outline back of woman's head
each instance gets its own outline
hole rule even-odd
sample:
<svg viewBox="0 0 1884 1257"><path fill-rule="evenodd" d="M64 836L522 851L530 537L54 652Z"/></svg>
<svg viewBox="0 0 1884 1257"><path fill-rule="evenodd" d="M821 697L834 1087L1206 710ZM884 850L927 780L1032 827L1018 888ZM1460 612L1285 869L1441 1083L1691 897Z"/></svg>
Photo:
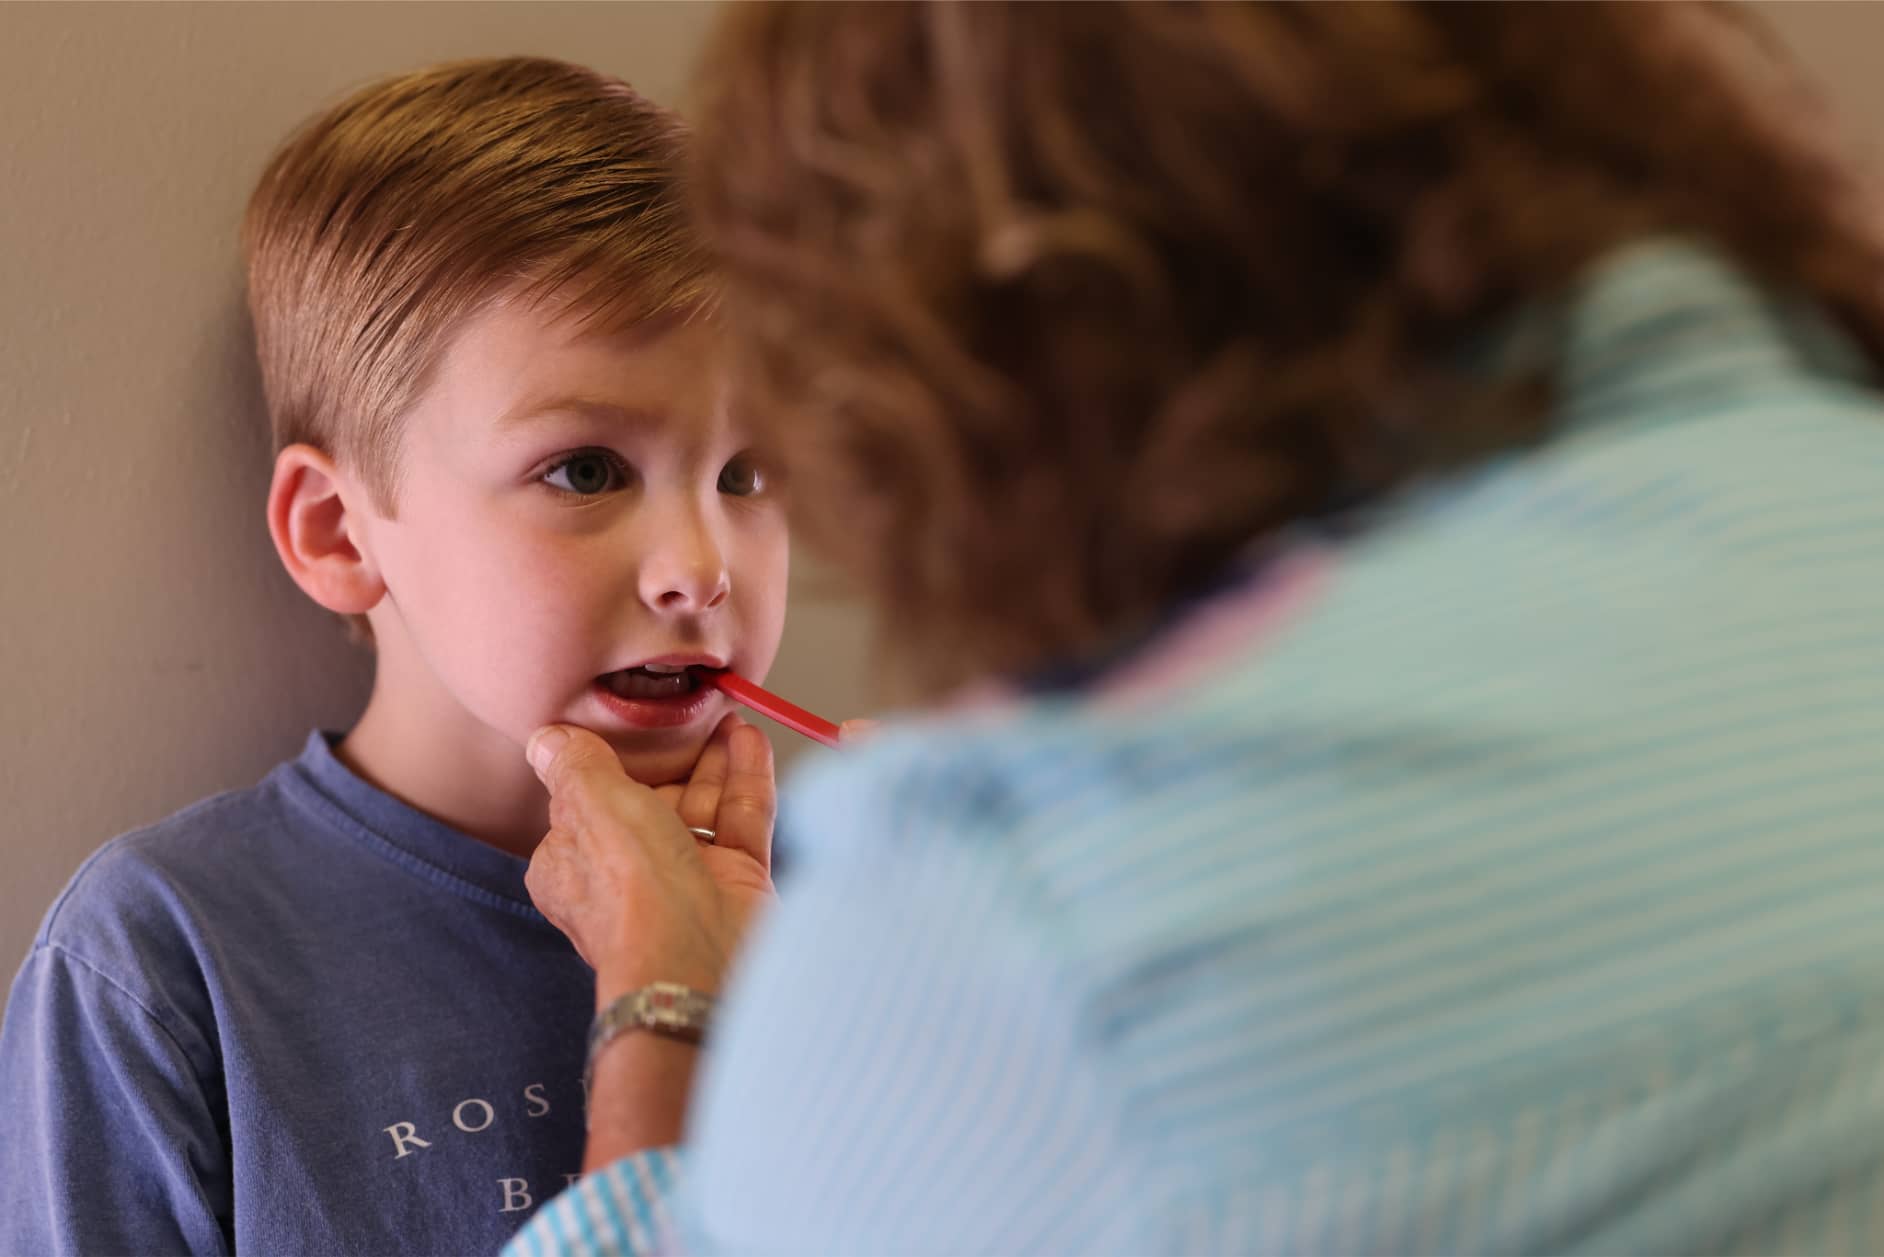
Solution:
<svg viewBox="0 0 1884 1257"><path fill-rule="evenodd" d="M778 418L800 528L873 594L912 661L934 685L1079 654L1147 622L1260 538L1442 464L1537 436L1538 390L1451 376L1462 346L1524 300L1551 295L1601 252L1639 234L1682 231L1715 242L1763 278L1819 296L1872 351L1884 349L1884 253L1859 176L1829 145L1814 101L1771 46L1734 11L1684 5L1218 4L810 4L737 9L708 62L698 172L700 208L728 276L728 316L749 351L755 389Z"/></svg>

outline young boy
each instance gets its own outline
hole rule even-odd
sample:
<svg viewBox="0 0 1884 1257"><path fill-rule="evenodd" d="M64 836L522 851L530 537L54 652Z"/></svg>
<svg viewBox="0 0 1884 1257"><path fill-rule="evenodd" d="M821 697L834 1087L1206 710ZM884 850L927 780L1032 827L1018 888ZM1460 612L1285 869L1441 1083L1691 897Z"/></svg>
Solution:
<svg viewBox="0 0 1884 1257"><path fill-rule="evenodd" d="M282 561L303 591L371 634L378 666L369 706L344 739L320 735L253 789L212 799L104 847L53 905L12 992L0 1041L0 1252L491 1252L580 1169L583 1136L582 1048L593 1005L592 974L524 892L525 859L547 826L545 798L520 749L538 725L580 723L610 739L631 775L651 784L684 779L726 707L689 666L768 670L781 629L786 568L784 521L772 486L726 405L704 267L687 232L676 175L682 139L673 120L618 81L556 61L508 59L447 65L373 85L313 121L277 155L252 199L245 230L251 309L278 450L267 521Z"/></svg>

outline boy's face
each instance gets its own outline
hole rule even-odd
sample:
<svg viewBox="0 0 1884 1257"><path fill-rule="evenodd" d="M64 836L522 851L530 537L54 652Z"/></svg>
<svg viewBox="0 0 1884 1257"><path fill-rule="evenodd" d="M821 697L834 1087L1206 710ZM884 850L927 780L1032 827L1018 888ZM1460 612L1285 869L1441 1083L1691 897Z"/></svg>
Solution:
<svg viewBox="0 0 1884 1257"><path fill-rule="evenodd" d="M614 745L630 774L649 785L684 779L729 703L684 667L728 667L758 680L772 664L783 625L788 539L778 488L729 409L717 335L705 320L620 333L585 330L571 315L514 301L496 304L464 326L403 428L394 517L367 516L364 540L388 592L370 614L382 656L375 699L406 704L409 729L436 729L439 748L488 741L487 732L519 746L542 724L564 721L594 730Z"/></svg>

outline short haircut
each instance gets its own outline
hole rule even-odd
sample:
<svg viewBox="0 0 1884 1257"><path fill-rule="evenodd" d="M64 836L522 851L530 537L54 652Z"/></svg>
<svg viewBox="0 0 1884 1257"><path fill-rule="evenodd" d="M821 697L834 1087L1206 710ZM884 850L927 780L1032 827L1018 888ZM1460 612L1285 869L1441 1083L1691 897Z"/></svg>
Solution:
<svg viewBox="0 0 1884 1257"><path fill-rule="evenodd" d="M359 471L383 511L395 510L402 415L421 395L457 327L494 296L519 292L564 304L588 318L622 326L693 308L706 296L706 269L691 232L679 178L685 134L675 117L614 77L552 59L516 57L455 61L370 84L309 121L276 153L250 200L243 231L250 308L276 448L307 442Z"/></svg>

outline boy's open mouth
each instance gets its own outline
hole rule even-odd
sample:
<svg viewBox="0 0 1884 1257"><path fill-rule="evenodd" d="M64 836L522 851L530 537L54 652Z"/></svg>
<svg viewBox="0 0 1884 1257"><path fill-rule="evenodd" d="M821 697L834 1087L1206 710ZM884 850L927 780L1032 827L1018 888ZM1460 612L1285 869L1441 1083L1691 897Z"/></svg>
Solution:
<svg viewBox="0 0 1884 1257"><path fill-rule="evenodd" d="M636 700L656 700L683 697L701 688L704 684L699 666L644 665L604 674L599 680L602 685L619 697Z"/></svg>

